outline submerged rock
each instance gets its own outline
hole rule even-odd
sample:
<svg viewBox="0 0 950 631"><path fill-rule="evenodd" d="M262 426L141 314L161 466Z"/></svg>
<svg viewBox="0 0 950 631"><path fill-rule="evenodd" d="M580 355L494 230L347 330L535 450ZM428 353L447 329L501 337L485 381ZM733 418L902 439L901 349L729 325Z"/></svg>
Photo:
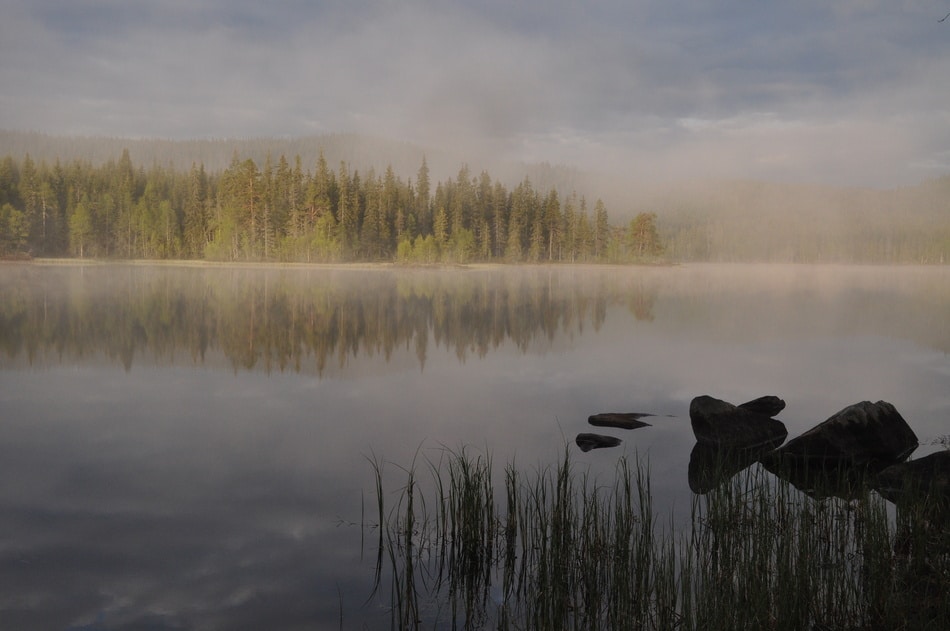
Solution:
<svg viewBox="0 0 950 631"><path fill-rule="evenodd" d="M864 401L845 408L818 425L762 458L763 465L770 471L809 494L822 496L831 495L846 498L853 498L863 493L871 476L889 466L903 461L918 445L917 437L892 404L882 401L875 403Z"/></svg>
<svg viewBox="0 0 950 631"><path fill-rule="evenodd" d="M588 423L594 426L619 428L624 429L635 429L650 426L650 424L639 420L641 418L653 416L653 414L643 413L600 413L589 416Z"/></svg>
<svg viewBox="0 0 950 631"><path fill-rule="evenodd" d="M732 445L747 448L766 443L774 443L778 438L780 443L787 435L787 430L782 422L754 410L761 409L775 410L781 401L781 410L785 403L776 397L763 397L742 405L752 405L752 409L736 405L705 395L694 397L690 405L690 419L695 438L698 442L722 445ZM766 399L771 402L763 404L756 403Z"/></svg>
<svg viewBox="0 0 950 631"><path fill-rule="evenodd" d="M581 433L577 435L575 442L584 453L594 449L616 447L622 443L621 439L614 437L590 433Z"/></svg>

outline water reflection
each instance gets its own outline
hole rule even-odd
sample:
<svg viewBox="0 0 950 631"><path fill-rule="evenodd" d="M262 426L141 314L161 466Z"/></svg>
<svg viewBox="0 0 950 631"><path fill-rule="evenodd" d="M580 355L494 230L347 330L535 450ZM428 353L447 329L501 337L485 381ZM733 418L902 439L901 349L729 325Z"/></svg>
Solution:
<svg viewBox="0 0 950 631"><path fill-rule="evenodd" d="M39 266L7 264L0 268L0 359L34 364L105 357L130 370L135 362L188 363L226 362L233 370L294 371L323 375L359 357L389 360L396 351L411 350L423 369L431 346L453 349L460 362L471 356L482 357L509 341L523 351L602 327L610 306L623 306L636 320L689 334L703 330L703 338L742 343L776 336L896 335L950 353L950 282L942 269L844 268L829 273L819 268L781 266L652 270L543 268L452 271L176 268L140 266Z"/></svg>
<svg viewBox="0 0 950 631"><path fill-rule="evenodd" d="M430 343L453 350L461 362L471 355L481 357L509 341L524 351L536 343L602 327L609 304L626 304L638 320L651 320L657 287L635 278L620 278L603 273L581 277L569 272L540 269L521 273L478 271L448 273L335 270L194 269L134 267L37 268L22 266L0 272L0 347L7 358L23 357L31 364L53 358L85 359L96 353L121 363L128 371L141 356L156 360L204 362L212 353L220 353L234 369L289 370L324 374L329 368L345 366L350 358L378 356L388 361L397 349L413 349L420 368L424 368Z"/></svg>
<svg viewBox="0 0 950 631"><path fill-rule="evenodd" d="M790 404L781 416L793 437L827 417L827 411L867 398L893 400L926 444L946 432L950 294L947 270L917 268L569 268L431 271L0 265L0 584L7 599L0 609L0 628L338 628L341 609L345 628L389 628L387 602L367 601L374 573L372 551L362 559L360 543L375 533L358 528L372 488L366 454L400 465L437 457L446 446L471 445L492 456L499 470L509 461L530 472L558 461L567 445L591 480L613 472L619 457L649 461L657 516L689 511L690 399L706 391L737 401L775 391ZM617 447L581 453L573 441L590 427L589 415L605 410L651 412L650 426L631 431L612 426L596 430L623 440Z"/></svg>

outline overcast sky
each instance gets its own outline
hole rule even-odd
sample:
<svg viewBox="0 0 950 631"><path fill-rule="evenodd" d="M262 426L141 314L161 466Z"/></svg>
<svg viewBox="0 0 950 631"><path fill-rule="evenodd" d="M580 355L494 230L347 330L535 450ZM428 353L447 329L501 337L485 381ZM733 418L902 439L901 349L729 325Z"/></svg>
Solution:
<svg viewBox="0 0 950 631"><path fill-rule="evenodd" d="M633 177L731 176L889 186L950 172L950 20L937 21L950 11L950 0L639 1L527 0L449 1L305 0L0 0L0 128L66 134L173 138L297 136L337 132L359 132L506 159L560 163L587 169L604 168Z"/></svg>

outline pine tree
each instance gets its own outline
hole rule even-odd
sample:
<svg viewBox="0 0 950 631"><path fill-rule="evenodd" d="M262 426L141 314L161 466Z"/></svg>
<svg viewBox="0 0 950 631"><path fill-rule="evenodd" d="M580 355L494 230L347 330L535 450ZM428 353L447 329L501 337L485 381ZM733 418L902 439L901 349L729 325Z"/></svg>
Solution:
<svg viewBox="0 0 950 631"><path fill-rule="evenodd" d="M381 247L380 256L386 256L392 252L398 239L405 233L405 214L401 213L403 218L401 229L397 217L400 212L396 209L401 207L399 186L392 166L388 165L383 179L380 201L380 211L377 219L378 223L377 231Z"/></svg>
<svg viewBox="0 0 950 631"><path fill-rule="evenodd" d="M577 200L576 193L572 193L572 195L566 198L564 206L564 213L563 217L564 233L563 241L564 247L564 256L567 261L574 262L577 256L577 216L575 211Z"/></svg>
<svg viewBox="0 0 950 631"><path fill-rule="evenodd" d="M209 220L207 200L208 194L208 179L203 167L193 163L189 173L187 194L184 207L184 240L186 255L197 258L203 257L204 249L209 240Z"/></svg>
<svg viewBox="0 0 950 631"><path fill-rule="evenodd" d="M380 229L382 209L381 188L374 171L370 170L365 179L364 187L365 209L360 231L360 250L364 258L374 259L380 256L382 247Z"/></svg>
<svg viewBox="0 0 950 631"><path fill-rule="evenodd" d="M361 217L360 190L360 180L358 171L354 171L352 176L349 172L348 166L345 162L341 161L338 178L338 191L337 218L339 237L342 254L345 258L351 257L357 242Z"/></svg>
<svg viewBox="0 0 950 631"><path fill-rule="evenodd" d="M494 257L500 257L504 255L506 249L508 236L507 229L507 219L509 214L508 201L508 194L504 187L501 183L496 182L492 191L492 206L491 210L492 214L491 219L492 225L493 249L492 253Z"/></svg>
<svg viewBox="0 0 950 631"><path fill-rule="evenodd" d="M418 230L420 234L430 234L432 231L432 214L430 202L430 190L429 169L424 155L422 162L417 174L415 191L416 195L416 215L418 226Z"/></svg>
<svg viewBox="0 0 950 631"><path fill-rule="evenodd" d="M302 207L303 207L303 189L304 177L302 167L302 160L299 154L295 156L295 162L293 170L290 174L286 192L287 212L287 233L295 243L304 231Z"/></svg>
<svg viewBox="0 0 950 631"><path fill-rule="evenodd" d="M122 256L133 258L132 246L133 242L132 233L135 192L135 171L127 147L123 151L116 170L115 193L116 206L112 232L115 243L113 251Z"/></svg>
<svg viewBox="0 0 950 631"><path fill-rule="evenodd" d="M606 208L602 200L598 199L595 204L594 233L594 256L598 258L602 258L606 256L608 239L609 239L609 226L607 212Z"/></svg>
<svg viewBox="0 0 950 631"><path fill-rule="evenodd" d="M443 205L439 205L435 214L433 221L433 235L436 242L440 249L445 248L449 238L449 223L448 214Z"/></svg>
<svg viewBox="0 0 950 631"><path fill-rule="evenodd" d="M22 206L22 211L30 228L31 235L30 242L39 245L41 230L41 218L38 212L39 204L39 187L35 163L27 153L19 170L18 196Z"/></svg>
<svg viewBox="0 0 950 631"><path fill-rule="evenodd" d="M555 189L551 189L544 203L544 219L546 238L548 247L547 258L552 261L561 259L561 252L563 236L563 218L560 211L560 202L557 193Z"/></svg>
<svg viewBox="0 0 950 631"><path fill-rule="evenodd" d="M86 245L93 235L93 222L92 215L90 210L88 197L84 196L82 200L77 204L69 220L70 234L70 243L74 253L78 254L79 258L84 258L86 251Z"/></svg>
<svg viewBox="0 0 950 631"><path fill-rule="evenodd" d="M274 250L275 235L273 217L278 195L271 154L267 153L265 160L264 168L260 173L260 195L261 225L260 232L263 256L264 260L269 260Z"/></svg>
<svg viewBox="0 0 950 631"><path fill-rule="evenodd" d="M594 255L594 237L589 218L586 211L586 200L581 196L580 207L580 211L577 218L576 243L578 255L578 259L582 261L588 261L592 259Z"/></svg>

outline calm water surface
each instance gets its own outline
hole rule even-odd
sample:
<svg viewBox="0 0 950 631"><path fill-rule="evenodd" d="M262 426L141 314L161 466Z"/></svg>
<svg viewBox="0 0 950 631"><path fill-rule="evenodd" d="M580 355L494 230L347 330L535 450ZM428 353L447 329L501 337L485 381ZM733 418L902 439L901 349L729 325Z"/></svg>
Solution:
<svg viewBox="0 0 950 631"><path fill-rule="evenodd" d="M609 478L619 455L648 457L657 509L689 512L687 465L693 442L687 411L692 397L705 393L737 403L767 394L778 394L789 404L781 416L793 437L853 402L887 400L894 404L921 438L917 457L939 448L931 443L950 430L950 269L932 267L692 266L669 268L545 268L433 271L2 265L0 274L0 629L276 629L389 628L388 594L371 596L375 558L372 459L379 461L394 491L410 462L437 461L447 448L491 454L499 473L509 461L528 471L558 463L567 446L578 469ZM653 413L652 426L632 431L591 429L587 416L608 411ZM585 430L621 437L621 447L581 453L572 441Z"/></svg>

